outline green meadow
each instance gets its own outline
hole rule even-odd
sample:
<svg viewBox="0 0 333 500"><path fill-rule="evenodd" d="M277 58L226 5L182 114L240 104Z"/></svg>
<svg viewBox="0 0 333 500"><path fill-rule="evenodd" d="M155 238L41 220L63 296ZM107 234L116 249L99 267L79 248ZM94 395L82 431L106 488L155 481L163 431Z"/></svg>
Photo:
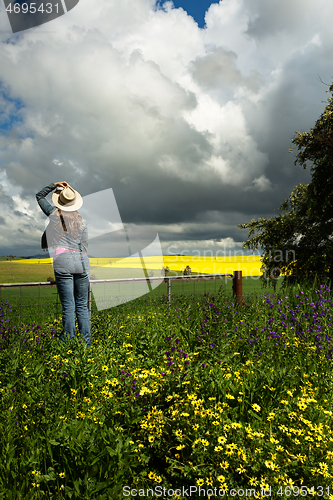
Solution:
<svg viewBox="0 0 333 500"><path fill-rule="evenodd" d="M55 287L41 288L2 289L0 303L0 416L0 499L19 500L51 499L100 500L131 498L181 499L206 497L211 498L242 497L247 489L253 498L285 499L297 496L333 499L333 395L331 375L332 351L332 296L329 284L283 289L279 282L276 290L261 287L259 280L243 279L244 304L240 306L232 297L231 280L221 280L173 283L171 306L168 300L166 283L162 283L151 293L116 307L99 311L92 301L92 346L88 350L78 334L74 340L63 343L58 339L61 322L61 313Z"/></svg>

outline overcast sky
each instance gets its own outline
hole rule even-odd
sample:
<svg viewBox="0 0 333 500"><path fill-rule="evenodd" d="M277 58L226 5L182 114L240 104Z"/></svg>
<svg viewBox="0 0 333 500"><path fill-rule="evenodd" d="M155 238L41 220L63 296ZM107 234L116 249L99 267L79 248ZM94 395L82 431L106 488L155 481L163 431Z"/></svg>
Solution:
<svg viewBox="0 0 333 500"><path fill-rule="evenodd" d="M185 12L189 2L157 2L149 0L80 0L79 4L65 15L39 27L13 34L2 2L0 9L0 255L30 255L41 253L40 240L45 218L36 202L35 193L51 182L66 180L84 196L112 187L122 221L130 228L151 227L152 234L158 232L165 254L209 250L239 251L248 232L237 229L237 225L262 216L272 216L297 183L310 181L309 172L294 164L294 155L288 153L295 131L309 131L324 108L327 88L333 77L333 3L329 0L223 0L218 3L196 0L201 10Z"/></svg>

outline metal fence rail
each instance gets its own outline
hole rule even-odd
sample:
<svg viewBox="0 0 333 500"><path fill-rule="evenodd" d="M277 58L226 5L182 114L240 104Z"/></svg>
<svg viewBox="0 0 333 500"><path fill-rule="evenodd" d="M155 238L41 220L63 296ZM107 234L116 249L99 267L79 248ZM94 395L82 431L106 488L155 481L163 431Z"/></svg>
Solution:
<svg viewBox="0 0 333 500"><path fill-rule="evenodd" d="M165 299L170 308L173 300L180 296L195 296L207 291L217 291L217 284L223 280L226 284L228 279L232 278L233 283L232 288L233 294L237 301L242 301L242 271L236 271L232 274L220 274L152 277L97 280L90 280L89 287L88 307L90 317L97 309L93 296L92 285L99 285L104 287L104 294L110 295L112 285L114 294L116 285L122 294L125 286L127 295L126 300L119 304L132 309L134 303L130 296L129 285L134 289L141 282L152 282L158 280L163 282L150 293L146 293L141 297L136 299L135 303L141 303L145 302L145 306L155 299ZM15 315L20 324L26 324L29 318L33 318L40 323L47 318L59 318L61 314L61 306L58 295L55 281L48 282L6 283L0 284L0 302L6 299L18 314ZM19 293L15 294L15 289L19 289Z"/></svg>

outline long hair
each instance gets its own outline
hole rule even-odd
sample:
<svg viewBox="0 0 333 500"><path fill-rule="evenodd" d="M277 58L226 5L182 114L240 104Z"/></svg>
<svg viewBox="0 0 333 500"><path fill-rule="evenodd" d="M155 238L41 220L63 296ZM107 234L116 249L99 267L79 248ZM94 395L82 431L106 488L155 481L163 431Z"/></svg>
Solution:
<svg viewBox="0 0 333 500"><path fill-rule="evenodd" d="M64 232L70 236L74 238L78 237L80 230L81 223L82 217L77 211L69 212L64 212L58 208L58 213L60 220L62 229L58 233L58 239L60 239Z"/></svg>

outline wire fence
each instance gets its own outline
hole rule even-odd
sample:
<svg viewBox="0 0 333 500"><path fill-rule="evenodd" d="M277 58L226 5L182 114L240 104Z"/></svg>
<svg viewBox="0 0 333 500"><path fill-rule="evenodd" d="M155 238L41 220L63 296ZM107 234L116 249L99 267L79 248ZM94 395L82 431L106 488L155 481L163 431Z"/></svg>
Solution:
<svg viewBox="0 0 333 500"><path fill-rule="evenodd" d="M107 310L113 317L117 317L120 325L124 314L133 317L143 314L152 313L163 307L166 311L172 307L177 307L180 302L188 302L208 293L216 294L223 286L223 292L236 303L240 305L249 305L258 301L267 293L283 293L279 289L279 285L275 288L262 288L259 277L242 277L242 271L234 271L233 275L229 274L214 274L179 276L154 277L117 279L91 280L89 284L89 296L88 303L90 320L96 320L100 311ZM17 327L30 326L30 324L48 325L52 324L57 332L62 328L62 310L55 281L41 282L7 283L0 284L0 303L7 301L12 308L11 317ZM152 285L156 280L160 280L160 284ZM149 284L150 293L147 293L147 284ZM112 301L113 306L109 307Z"/></svg>
<svg viewBox="0 0 333 500"><path fill-rule="evenodd" d="M91 280L89 284L89 294L88 303L90 318L97 314L99 310L110 309L113 315L121 315L125 313L152 311L163 304L169 306L174 305L181 299L191 300L206 293L217 293L223 284L226 293L237 295L237 291L235 287L236 280L235 275L237 271L234 275L226 274L175 276L123 279ZM17 326L27 325L33 323L43 325L53 323L56 329L60 323L62 310L55 282L45 282L17 283L6 283L0 284L0 302L8 302L12 309L12 318ZM145 293L147 280L151 284L158 280L163 283L151 289L150 293ZM112 297L112 303L117 305L110 308L110 297Z"/></svg>

